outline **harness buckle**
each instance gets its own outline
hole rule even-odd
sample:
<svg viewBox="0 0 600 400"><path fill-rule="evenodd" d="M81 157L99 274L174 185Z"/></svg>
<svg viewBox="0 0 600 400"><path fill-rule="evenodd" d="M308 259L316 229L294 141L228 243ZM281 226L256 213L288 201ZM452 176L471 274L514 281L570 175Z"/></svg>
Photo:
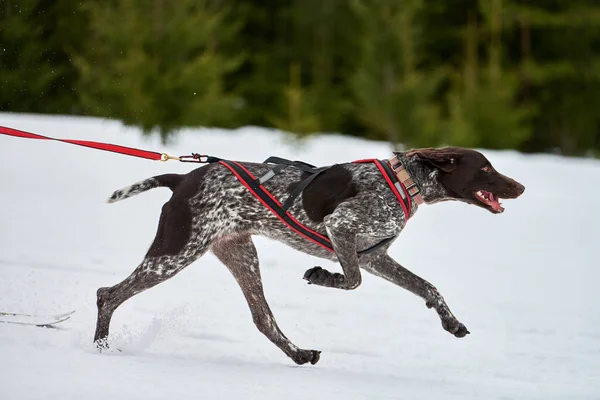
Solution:
<svg viewBox="0 0 600 400"><path fill-rule="evenodd" d="M406 186L406 190L411 194L411 196L417 195L416 194L420 193L420 189L416 182L413 182L412 184L407 187ZM417 189L415 193L410 193L411 188L412 189L415 188Z"/></svg>

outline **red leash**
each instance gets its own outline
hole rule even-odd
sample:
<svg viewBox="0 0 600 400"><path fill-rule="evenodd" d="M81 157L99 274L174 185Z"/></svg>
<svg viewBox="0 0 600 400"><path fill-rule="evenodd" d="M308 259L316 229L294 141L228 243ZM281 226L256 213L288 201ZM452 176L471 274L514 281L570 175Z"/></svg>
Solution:
<svg viewBox="0 0 600 400"><path fill-rule="evenodd" d="M17 137L33 139L50 140L66 143L122 154L153 160L159 161L177 160L183 162L206 162L207 156L196 154L189 156L183 156L177 157L171 156L165 153L161 153L112 144L91 141L64 139L53 138L6 127L0 126L0 134Z"/></svg>

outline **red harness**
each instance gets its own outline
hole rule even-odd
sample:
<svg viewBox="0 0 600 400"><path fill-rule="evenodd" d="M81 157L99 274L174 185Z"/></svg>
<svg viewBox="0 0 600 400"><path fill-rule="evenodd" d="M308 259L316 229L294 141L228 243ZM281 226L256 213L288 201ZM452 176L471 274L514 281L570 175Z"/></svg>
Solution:
<svg viewBox="0 0 600 400"><path fill-rule="evenodd" d="M399 180L387 161L383 161L376 159L366 159L354 161L354 163L369 163L373 162L378 168L402 207L406 217L405 224L411 216L412 206L411 196L403 183Z"/></svg>
<svg viewBox="0 0 600 400"><path fill-rule="evenodd" d="M322 172L327 168L316 168L303 162L293 161L272 157L265 161L265 163L272 162L279 164L261 178L257 178L241 164L234 161L213 159L229 169L244 186L266 207L291 229L300 235L318 245L332 252L335 251L331 240L326 236L305 226L292 216L288 209L291 204L290 199L286 200L283 205L262 185L265 181L273 177L278 172L282 170L277 167L281 165L289 165L298 167L312 174L297 185L301 188L305 188L316 175ZM399 180L388 162L376 159L354 161L354 163L374 163L378 168L401 205L406 216L405 223L410 217L412 209L412 204L408 190ZM357 252L359 256L371 252L392 241L394 237L385 239L371 247ZM290 196L293 200L299 193L295 188Z"/></svg>

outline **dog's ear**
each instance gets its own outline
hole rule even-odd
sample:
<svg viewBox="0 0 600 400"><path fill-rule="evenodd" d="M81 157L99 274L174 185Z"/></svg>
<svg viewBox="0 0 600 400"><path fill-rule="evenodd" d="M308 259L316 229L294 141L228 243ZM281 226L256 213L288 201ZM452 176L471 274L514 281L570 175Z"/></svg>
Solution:
<svg viewBox="0 0 600 400"><path fill-rule="evenodd" d="M430 166L437 168L445 172L453 172L457 167L457 163L460 156L459 152L452 148L443 148L439 149L429 148L410 150L407 154L408 157L416 156Z"/></svg>

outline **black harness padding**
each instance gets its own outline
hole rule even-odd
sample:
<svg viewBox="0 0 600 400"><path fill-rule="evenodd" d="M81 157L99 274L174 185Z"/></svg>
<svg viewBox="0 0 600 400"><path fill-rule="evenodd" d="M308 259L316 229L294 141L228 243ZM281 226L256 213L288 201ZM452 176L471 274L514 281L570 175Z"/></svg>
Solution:
<svg viewBox="0 0 600 400"><path fill-rule="evenodd" d="M264 175L259 180L262 184L276 175L276 174L281 172L286 166L292 166L310 174L310 175L297 184L281 207L285 212L292 206L295 200L314 179L322 172L328 169L330 167L322 167L318 168L310 164L300 161L292 161L277 157L270 157L262 163L269 164L267 163L276 164L276 166Z"/></svg>
<svg viewBox="0 0 600 400"><path fill-rule="evenodd" d="M297 167L303 171L311 173L317 170L322 169L302 161L292 161L278 157L272 156L268 158L262 163L269 164L276 164L280 165L293 166Z"/></svg>

